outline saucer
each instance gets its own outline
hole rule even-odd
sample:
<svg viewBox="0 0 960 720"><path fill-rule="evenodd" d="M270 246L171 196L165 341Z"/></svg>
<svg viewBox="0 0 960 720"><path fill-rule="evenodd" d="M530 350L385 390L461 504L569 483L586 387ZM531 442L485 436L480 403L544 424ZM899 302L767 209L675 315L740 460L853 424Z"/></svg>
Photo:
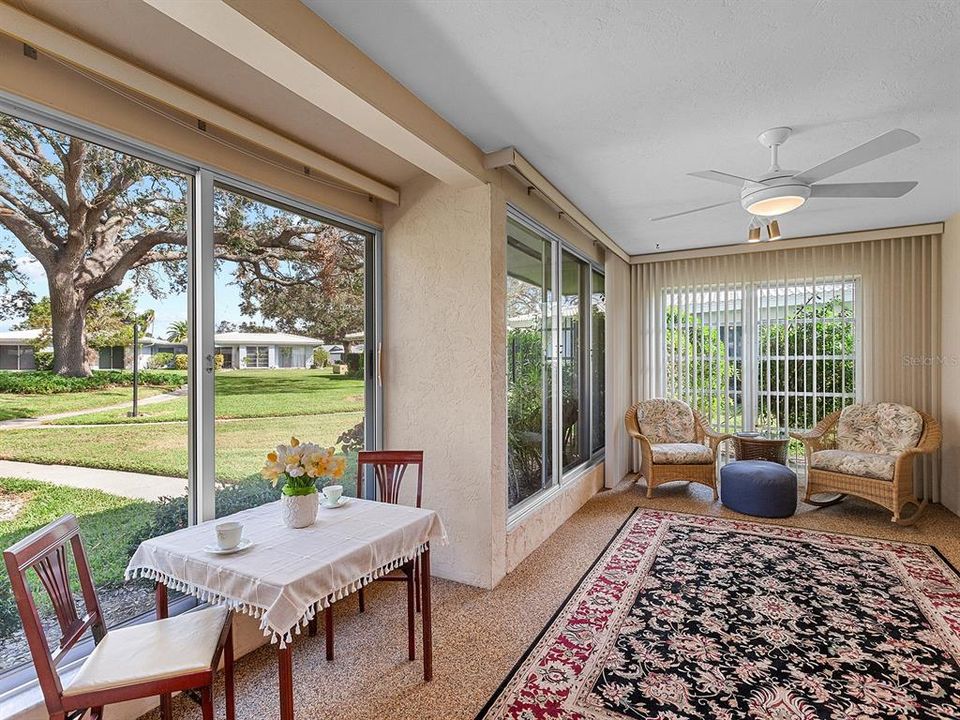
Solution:
<svg viewBox="0 0 960 720"><path fill-rule="evenodd" d="M341 496L338 501L336 505L330 505L323 501L319 503L319 508L332 509L336 509L342 507L350 502L351 498L345 496Z"/></svg>
<svg viewBox="0 0 960 720"><path fill-rule="evenodd" d="M209 553L223 555L232 554L249 548L253 543L249 538L241 538L237 546L227 549L222 549L215 543L204 546L203 550Z"/></svg>

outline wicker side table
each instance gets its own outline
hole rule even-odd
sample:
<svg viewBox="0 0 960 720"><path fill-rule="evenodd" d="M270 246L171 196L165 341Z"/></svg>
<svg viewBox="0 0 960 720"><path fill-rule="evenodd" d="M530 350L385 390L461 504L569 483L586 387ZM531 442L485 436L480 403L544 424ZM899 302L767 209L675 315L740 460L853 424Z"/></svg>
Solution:
<svg viewBox="0 0 960 720"><path fill-rule="evenodd" d="M736 435L732 438L734 446L734 452L737 460L764 460L786 465L787 461L789 438L742 437Z"/></svg>

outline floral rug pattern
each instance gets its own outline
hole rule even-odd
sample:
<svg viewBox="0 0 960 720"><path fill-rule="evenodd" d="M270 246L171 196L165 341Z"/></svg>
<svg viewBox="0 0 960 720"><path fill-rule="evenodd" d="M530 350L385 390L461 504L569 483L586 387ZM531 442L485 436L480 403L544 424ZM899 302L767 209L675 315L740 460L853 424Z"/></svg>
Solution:
<svg viewBox="0 0 960 720"><path fill-rule="evenodd" d="M661 720L760 718L772 720L875 720L898 718L960 718L960 578L930 546L885 541L764 524L640 509L630 519L478 718L485 720L522 720L595 718Z"/></svg>

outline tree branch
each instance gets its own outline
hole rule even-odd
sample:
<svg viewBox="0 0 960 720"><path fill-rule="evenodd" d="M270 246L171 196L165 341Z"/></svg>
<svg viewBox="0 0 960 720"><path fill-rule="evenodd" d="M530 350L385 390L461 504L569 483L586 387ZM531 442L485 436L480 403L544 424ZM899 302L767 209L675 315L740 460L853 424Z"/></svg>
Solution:
<svg viewBox="0 0 960 720"><path fill-rule="evenodd" d="M53 187L43 181L39 175L21 162L6 144L0 141L0 158L45 201L59 213L65 220L69 220L69 210L66 203Z"/></svg>

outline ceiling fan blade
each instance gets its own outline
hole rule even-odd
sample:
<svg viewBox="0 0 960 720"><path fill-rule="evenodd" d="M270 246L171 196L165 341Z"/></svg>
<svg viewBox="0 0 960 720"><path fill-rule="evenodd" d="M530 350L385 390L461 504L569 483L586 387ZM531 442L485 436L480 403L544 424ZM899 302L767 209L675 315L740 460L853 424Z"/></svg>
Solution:
<svg viewBox="0 0 960 720"><path fill-rule="evenodd" d="M658 217L651 218L651 221L659 221L706 210L726 205L735 204L739 204L740 200L734 200L730 201L727 201L680 212Z"/></svg>
<svg viewBox="0 0 960 720"><path fill-rule="evenodd" d="M903 149L919 142L919 137L912 133L902 129L894 129L848 151L794 176L794 178L808 184L812 184L831 176Z"/></svg>
<svg viewBox="0 0 960 720"><path fill-rule="evenodd" d="M811 186L811 197L856 198L897 198L906 194L919 184L915 181L898 182L847 183L841 184L819 184Z"/></svg>
<svg viewBox="0 0 960 720"><path fill-rule="evenodd" d="M745 182L757 182L757 181L728 173L712 170L689 173L687 175L740 186Z"/></svg>

